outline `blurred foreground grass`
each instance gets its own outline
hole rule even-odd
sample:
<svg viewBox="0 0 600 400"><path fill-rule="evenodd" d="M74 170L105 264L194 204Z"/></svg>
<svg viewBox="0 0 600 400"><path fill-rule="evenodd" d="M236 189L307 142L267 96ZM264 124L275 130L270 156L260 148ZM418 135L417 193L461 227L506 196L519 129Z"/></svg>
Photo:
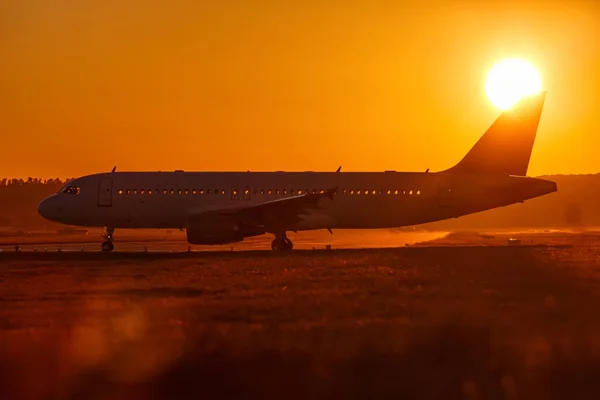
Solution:
<svg viewBox="0 0 600 400"><path fill-rule="evenodd" d="M286 256L251 253L196 255L178 258L125 256L110 261L101 255L48 260L42 256L20 260L16 257L3 259L0 268L0 386L3 398L133 399L152 398L362 398L529 399L600 398L600 325L597 317L600 306L598 251L592 245L571 248L481 247L418 248L296 253Z"/></svg>

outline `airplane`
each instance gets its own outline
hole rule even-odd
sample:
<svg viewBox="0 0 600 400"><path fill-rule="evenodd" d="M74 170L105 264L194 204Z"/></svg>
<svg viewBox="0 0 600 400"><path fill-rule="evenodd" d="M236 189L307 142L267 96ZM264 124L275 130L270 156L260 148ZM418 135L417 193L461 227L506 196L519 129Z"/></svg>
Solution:
<svg viewBox="0 0 600 400"><path fill-rule="evenodd" d="M185 230L189 244L207 245L228 244L267 233L275 236L270 246L277 251L289 251L294 247L286 232L323 229L364 229L404 227L453 218L521 202L557 191L556 182L526 176L546 94L541 92L524 98L512 108L502 113L461 160L451 168L437 172L342 172L341 167L335 172L187 172L179 170L168 172L108 172L84 176L69 182L56 193L43 200L38 207L39 214L48 220L76 226L105 228L101 251L113 251L114 229L148 228Z"/></svg>

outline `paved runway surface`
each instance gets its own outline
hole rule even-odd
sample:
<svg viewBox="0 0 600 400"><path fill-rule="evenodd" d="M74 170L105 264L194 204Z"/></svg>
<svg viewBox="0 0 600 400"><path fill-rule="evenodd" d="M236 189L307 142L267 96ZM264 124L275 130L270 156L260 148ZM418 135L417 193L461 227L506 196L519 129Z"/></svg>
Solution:
<svg viewBox="0 0 600 400"><path fill-rule="evenodd" d="M297 234L290 233L289 237L294 243L294 249L301 250L325 249L328 244L334 249L365 248L381 248L398 247L427 241L443 237L448 232L398 232L370 230L368 231L336 231L331 235L327 232L305 232ZM167 252L200 251L233 251L270 250L272 235L266 235L247 239L242 242L229 245L207 246L190 245L185 239L185 234L178 232L168 235L161 233L137 234L127 233L120 236L118 231L115 237L115 252ZM56 235L5 239L0 242L0 252L14 252L17 244L21 252L54 252L58 251L67 252L99 252L102 240L99 233L95 232L88 235L60 236Z"/></svg>

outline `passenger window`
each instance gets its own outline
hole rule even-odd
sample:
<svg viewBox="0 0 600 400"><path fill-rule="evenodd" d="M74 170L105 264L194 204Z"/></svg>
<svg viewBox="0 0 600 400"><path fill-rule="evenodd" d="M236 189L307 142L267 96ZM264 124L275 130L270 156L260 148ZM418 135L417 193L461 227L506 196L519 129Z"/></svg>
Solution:
<svg viewBox="0 0 600 400"><path fill-rule="evenodd" d="M189 195L189 190L187 189L185 189L185 193L184 191L185 195Z"/></svg>
<svg viewBox="0 0 600 400"><path fill-rule="evenodd" d="M412 195L413 193L413 192L411 189L409 192L409 195Z"/></svg>
<svg viewBox="0 0 600 400"><path fill-rule="evenodd" d="M268 194L271 195L272 194L272 190L270 189L268 189Z"/></svg>
<svg viewBox="0 0 600 400"><path fill-rule="evenodd" d="M390 195L391 194L391 190L387 190L387 195Z"/></svg>
<svg viewBox="0 0 600 400"><path fill-rule="evenodd" d="M212 193L211 190L212 189L207 189L207 195L210 195Z"/></svg>
<svg viewBox="0 0 600 400"><path fill-rule="evenodd" d="M398 195L399 191L397 190L395 190L394 193L394 195Z"/></svg>
<svg viewBox="0 0 600 400"><path fill-rule="evenodd" d="M204 190L202 189L200 189L199 192L200 195L204 195Z"/></svg>
<svg viewBox="0 0 600 400"><path fill-rule="evenodd" d="M354 194L354 190L350 190L350 195L353 195Z"/></svg>
<svg viewBox="0 0 600 400"><path fill-rule="evenodd" d="M134 189L133 191L133 195L137 195L137 189Z"/></svg>
<svg viewBox="0 0 600 400"><path fill-rule="evenodd" d="M175 190L173 189L171 189L170 192L171 195L174 195L175 194Z"/></svg>
<svg viewBox="0 0 600 400"><path fill-rule="evenodd" d="M302 194L302 190L298 190L298 195L301 195Z"/></svg>
<svg viewBox="0 0 600 400"><path fill-rule="evenodd" d="M375 195L376 194L376 190L372 190L372 195Z"/></svg>
<svg viewBox="0 0 600 400"><path fill-rule="evenodd" d="M196 195L197 194L197 190L195 189L192 190L192 195Z"/></svg>
<svg viewBox="0 0 600 400"><path fill-rule="evenodd" d="M153 193L153 192L150 188L148 191L149 196L150 195L154 194Z"/></svg>
<svg viewBox="0 0 600 400"><path fill-rule="evenodd" d="M122 195L123 194L123 190L121 189L119 189L118 192L119 195Z"/></svg>
<svg viewBox="0 0 600 400"><path fill-rule="evenodd" d="M346 193L346 189L343 189L342 192L343 195L347 194Z"/></svg>
<svg viewBox="0 0 600 400"><path fill-rule="evenodd" d="M275 194L278 195L280 194L280 190L279 189L275 189Z"/></svg>
<svg viewBox="0 0 600 400"><path fill-rule="evenodd" d="M250 190L246 188L244 191L244 195L249 195L250 191Z"/></svg>
<svg viewBox="0 0 600 400"><path fill-rule="evenodd" d="M126 194L129 195L131 193L129 189L126 189Z"/></svg>
<svg viewBox="0 0 600 400"><path fill-rule="evenodd" d="M361 194L361 191L359 190L357 190L356 194L359 195Z"/></svg>
<svg viewBox="0 0 600 400"><path fill-rule="evenodd" d="M293 189L291 189L290 192L291 195L294 195L295 194L295 190Z"/></svg>
<svg viewBox="0 0 600 400"><path fill-rule="evenodd" d="M163 189L162 192L163 195L166 195L167 194L167 190L165 189Z"/></svg>
<svg viewBox="0 0 600 400"><path fill-rule="evenodd" d="M221 191L221 195L225 195L226 193L226 192L223 188Z"/></svg>
<svg viewBox="0 0 600 400"><path fill-rule="evenodd" d="M420 195L421 191L420 193L420 190L417 190L416 194L419 195Z"/></svg>
<svg viewBox="0 0 600 400"><path fill-rule="evenodd" d="M233 189L232 192L232 196L237 196L238 194L238 193L237 189Z"/></svg>
<svg viewBox="0 0 600 400"><path fill-rule="evenodd" d="M283 189L283 194L286 195L287 194L287 190L285 189Z"/></svg>
<svg viewBox="0 0 600 400"><path fill-rule="evenodd" d="M145 194L145 192L142 188L142 190L140 190L140 194L143 195Z"/></svg>
<svg viewBox="0 0 600 400"><path fill-rule="evenodd" d="M264 189L260 189L260 194L263 195L264 195Z"/></svg>

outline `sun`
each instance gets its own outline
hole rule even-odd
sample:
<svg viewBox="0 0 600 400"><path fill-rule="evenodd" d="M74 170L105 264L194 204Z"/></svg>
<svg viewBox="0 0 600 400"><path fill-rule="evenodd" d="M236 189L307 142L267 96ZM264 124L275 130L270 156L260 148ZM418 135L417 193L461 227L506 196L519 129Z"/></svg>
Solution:
<svg viewBox="0 0 600 400"><path fill-rule="evenodd" d="M488 74L486 82L486 92L491 102L498 108L505 110L510 108L523 97L535 94L540 92L542 87L539 73L531 64L521 59L515 58L501 61L494 66Z"/></svg>

